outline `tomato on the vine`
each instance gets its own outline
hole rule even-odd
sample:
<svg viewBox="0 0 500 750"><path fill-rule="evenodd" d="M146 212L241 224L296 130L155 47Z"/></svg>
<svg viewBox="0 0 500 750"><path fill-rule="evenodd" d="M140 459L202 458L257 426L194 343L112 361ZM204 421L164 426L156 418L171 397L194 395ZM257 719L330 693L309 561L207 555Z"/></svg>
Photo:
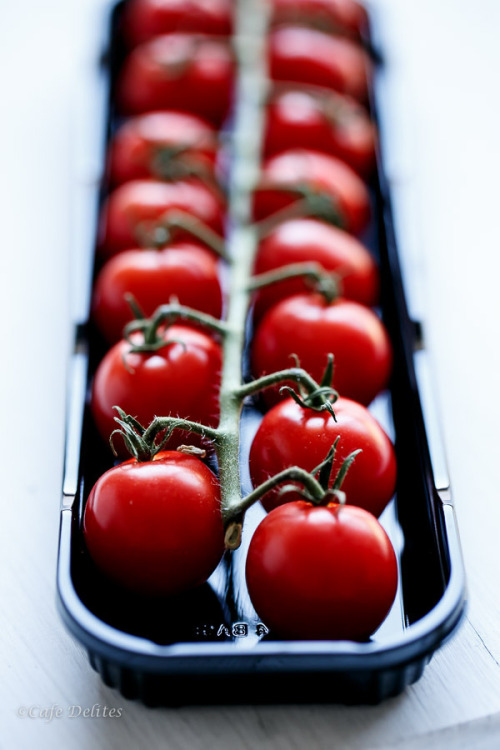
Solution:
<svg viewBox="0 0 500 750"><path fill-rule="evenodd" d="M251 358L253 374L259 376L293 366L293 355L297 357L300 364L316 381L320 381L327 364L328 353L332 353L334 358L333 386L341 395L367 405L388 385L392 365L392 349L389 337L383 323L373 311L357 302L341 299L328 302L319 293L296 295L280 301L266 313L257 327L253 338ZM263 393L264 400L270 405L280 399L275 388Z"/></svg>
<svg viewBox="0 0 500 750"><path fill-rule="evenodd" d="M187 180L180 180L172 183L153 180L134 180L121 185L111 192L103 206L100 219L99 234L99 252L102 257L109 257L123 250L135 247L139 244L145 244L154 227L171 211L181 211L191 215L222 236L223 232L225 209L225 201L217 190L194 178ZM193 238L188 232L176 230L175 238L181 240Z"/></svg>
<svg viewBox="0 0 500 750"><path fill-rule="evenodd" d="M295 86L284 91L279 88L267 105L263 149L266 156L272 155L288 149L299 148L312 149L336 156L343 160L363 176L372 172L375 162L376 129L365 108L352 99L326 89Z"/></svg>
<svg viewBox="0 0 500 750"><path fill-rule="evenodd" d="M257 220L263 219L298 201L306 190L316 201L321 200L320 211L331 213L332 223L338 223L349 232L360 233L367 225L371 214L369 193L365 184L356 172L344 162L333 156L306 149L291 149L271 157L264 162L259 185L254 197L254 215ZM321 218L331 219L329 215Z"/></svg>
<svg viewBox="0 0 500 750"><path fill-rule="evenodd" d="M311 262L317 262L324 270L334 272L338 275L340 291L343 297L367 306L373 306L378 302L379 284L378 267L372 255L359 240L346 232L332 225L314 219L302 218L283 222L265 236L260 243L254 267L254 274L259 275L291 264ZM256 293L254 310L255 318L259 320L270 307L285 298L307 291L307 283L300 277L277 282L261 289Z"/></svg>
<svg viewBox="0 0 500 750"><path fill-rule="evenodd" d="M366 9L359 3L354 0L270 0L272 23L277 24L287 23L300 24L310 24L317 28L333 33L343 33L358 38L366 28L368 19Z"/></svg>
<svg viewBox="0 0 500 750"><path fill-rule="evenodd" d="M114 406L118 406L134 417L143 425L148 425L155 416L175 416L199 422L213 428L217 425L219 412L219 388L222 363L221 347L211 336L187 326L174 324L158 333L166 343L155 351L131 351L132 347L128 341L122 339L105 354L95 373L92 391L91 406L96 425L104 440L108 440L112 432L116 428ZM199 444L198 437L176 429L165 447L170 447L189 442ZM131 336L132 341L139 346L144 343L143 333L136 333ZM121 447L117 440L117 450Z"/></svg>
<svg viewBox="0 0 500 750"><path fill-rule="evenodd" d="M227 116L231 104L234 70L233 54L228 41L202 35L177 33L158 36L134 48L124 61L117 86L117 102L122 113L128 115L166 108L192 112L206 118L219 126Z"/></svg>
<svg viewBox="0 0 500 750"><path fill-rule="evenodd" d="M84 539L90 556L101 571L120 586L143 595L162 596L176 594L195 587L207 580L221 559L224 548L224 536L220 505L220 491L217 478L199 458L174 451L159 452L151 461L129 460L110 469L98 479L91 491L85 507L83 525Z"/></svg>
<svg viewBox="0 0 500 750"><path fill-rule="evenodd" d="M379 627L389 612L397 591L397 563L395 553L387 534L374 516L363 509L350 505L343 506L333 503L321 507L302 501L296 501L275 509L258 526L251 540L246 563L246 579L251 600L259 616L275 635L294 639L365 640Z"/></svg>
<svg viewBox="0 0 500 750"><path fill-rule="evenodd" d="M349 39L332 35L316 29L291 25L274 29L269 36L269 72L271 79L278 81L303 83L321 86L349 95L360 101L365 101L367 97L368 85L371 75L371 67L369 57L361 47Z"/></svg>
<svg viewBox="0 0 500 750"><path fill-rule="evenodd" d="M396 481L396 460L393 445L384 430L365 406L341 396L333 405L336 422L328 411L317 411L303 407L290 398L284 399L265 414L252 443L250 454L250 473L254 487L286 468L296 465L310 472L321 463L336 439L340 437L334 460L332 476L337 472L345 458L355 450L362 449L341 484L348 503L362 507L378 517L393 497ZM293 492L281 494L275 489L263 496L262 503L268 511L283 503L299 499Z"/></svg>
<svg viewBox="0 0 500 750"><path fill-rule="evenodd" d="M231 0L169 0L130 0L126 5L124 17L124 29L125 35L130 44L140 43L159 35L174 32L203 33L213 35L230 35L232 28L232 16L233 6Z"/></svg>
<svg viewBox="0 0 500 750"><path fill-rule="evenodd" d="M95 283L93 301L93 317L99 329L110 343L118 341L122 336L124 326L135 317L125 296L129 292L147 317L151 316L160 305L168 303L172 297L176 297L179 303L220 319L222 311L222 293L218 274L216 257L204 247L188 242L174 244L159 250L134 249L122 252L108 260L100 271Z"/></svg>
<svg viewBox="0 0 500 750"><path fill-rule="evenodd" d="M206 121L194 115L182 112L164 110L146 113L127 120L119 127L112 139L109 150L109 179L112 184L118 184L132 180L149 178L172 179L201 173L213 179L217 152L217 141L215 128Z"/></svg>

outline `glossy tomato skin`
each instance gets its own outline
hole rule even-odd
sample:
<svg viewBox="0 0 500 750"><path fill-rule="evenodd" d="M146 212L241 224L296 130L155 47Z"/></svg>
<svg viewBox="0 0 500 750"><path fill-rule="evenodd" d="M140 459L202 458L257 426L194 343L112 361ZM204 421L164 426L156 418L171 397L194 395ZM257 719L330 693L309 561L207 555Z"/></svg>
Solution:
<svg viewBox="0 0 500 750"><path fill-rule="evenodd" d="M316 29L290 25L275 29L269 36L269 70L270 78L276 81L304 83L324 87L351 96L359 101L366 101L369 82L371 78L371 65L368 57L361 47L349 39L332 35Z"/></svg>
<svg viewBox="0 0 500 750"><path fill-rule="evenodd" d="M311 149L338 157L363 176L368 176L373 170L375 163L376 129L364 108L352 99L324 89L310 90L298 88L276 94L269 103L266 113L266 120L263 151L266 157L288 149L300 148Z"/></svg>
<svg viewBox="0 0 500 750"><path fill-rule="evenodd" d="M277 24L289 23L300 24L305 24L309 23L330 32L344 33L350 36L359 37L367 27L368 19L365 8L354 0L270 0L272 23Z"/></svg>
<svg viewBox="0 0 500 750"><path fill-rule="evenodd" d="M142 243L142 230L159 223L166 212L178 210L185 212L200 220L222 236L224 228L225 201L218 191L196 179L188 179L171 183L154 180L134 180L121 185L111 192L104 204L100 215L98 248L101 258L107 258L123 250L132 248ZM191 234L180 231L175 234L176 239L192 239Z"/></svg>
<svg viewBox="0 0 500 750"><path fill-rule="evenodd" d="M182 154L185 163L201 170L209 176L214 177L217 143L215 129L206 121L192 114L166 110L143 114L127 120L122 124L113 137L109 151L109 179L113 186L131 180L153 178L165 178L165 172L161 156L168 148L184 146Z"/></svg>
<svg viewBox="0 0 500 750"><path fill-rule="evenodd" d="M122 114L127 115L143 113L168 107L197 114L220 126L228 114L232 97L234 69L233 54L227 41L201 35L177 34L166 34L138 46L129 53L123 65L117 85L117 103Z"/></svg>
<svg viewBox="0 0 500 750"><path fill-rule="evenodd" d="M124 326L135 317L125 298L126 293L132 294L147 317L151 316L160 305L168 303L172 297L176 297L179 303L219 318L222 312L222 292L218 275L217 260L211 252L202 246L186 242L173 245L161 250L127 250L113 257L104 264L95 282L93 301L93 317L98 327L108 342L115 343L122 337Z"/></svg>
<svg viewBox="0 0 500 750"><path fill-rule="evenodd" d="M385 531L374 516L360 508L333 504L321 508L299 500L275 509L258 526L251 540L246 565L246 580L252 602L259 616L275 636L293 639L332 640L365 640L376 630L386 617L394 600L397 588L397 563L394 551Z"/></svg>
<svg viewBox="0 0 500 750"><path fill-rule="evenodd" d="M326 366L328 354L332 353L334 357L334 369L333 386L341 395L367 405L388 385L392 367L392 349L389 337L381 321L373 311L358 303L340 298L329 304L320 294L313 293L293 296L279 302L267 311L256 329L252 346L252 370L256 377L293 366L293 354L297 356L301 366L319 383ZM264 400L270 405L280 399L276 389L264 392Z"/></svg>
<svg viewBox="0 0 500 750"><path fill-rule="evenodd" d="M127 3L124 16L124 32L129 43L136 44L146 41L158 35L175 32L203 33L213 35L230 35L232 30L232 3L228 0L169 0L132 0Z"/></svg>
<svg viewBox="0 0 500 750"><path fill-rule="evenodd" d="M177 452L165 452L157 453L152 461L139 462L133 459L112 468L100 477L92 489L85 507L83 526L85 542L91 557L100 570L118 585L139 594L157 596L167 596L191 589L206 581L222 558L224 533L220 509L220 492L217 479L206 465L196 457Z"/></svg>
<svg viewBox="0 0 500 750"><path fill-rule="evenodd" d="M391 441L381 426L364 406L349 399L341 397L334 403L335 422L330 414L303 408L290 398L284 399L265 414L252 443L250 455L250 472L254 487L286 468L297 465L310 472L323 461L337 437L340 437L335 456L331 484L343 461L353 451L360 449L342 484L348 503L363 508L378 517L394 495L397 471L395 452ZM293 493L280 495L277 489L266 494L261 502L268 512L282 503L300 499Z"/></svg>
<svg viewBox="0 0 500 750"><path fill-rule="evenodd" d="M348 231L357 234L367 227L371 213L369 192L364 182L349 166L336 157L305 149L291 149L271 157L264 162L259 188L254 195L254 214L257 221L270 216L285 207L297 201L299 196L289 190L295 186L307 186L310 190L327 196L331 201L332 207L336 209L342 221L342 227Z"/></svg>
<svg viewBox="0 0 500 750"><path fill-rule="evenodd" d="M218 399L222 358L220 345L204 333L183 325L171 325L165 335L166 340L173 342L153 353L130 352L130 344L122 339L105 354L97 369L93 383L91 403L93 418L101 435L106 442L116 426L114 406L119 406L127 413L137 418L146 427L155 416L177 416L199 422L212 427L217 426L219 411ZM166 447L176 447L183 443L200 444L199 437L176 429ZM115 446L121 456L126 457L126 451L121 441L117 439ZM142 342L141 334L136 334L133 339Z"/></svg>
<svg viewBox="0 0 500 750"><path fill-rule="evenodd" d="M312 262L318 263L324 270L338 273L341 293L344 298L369 306L377 304L379 293L379 275L377 265L373 257L360 241L346 232L336 227L314 219L303 218L287 221L280 224L260 242L253 272L257 275L280 268L290 264ZM278 282L262 289L255 296L254 318L259 321L268 309L281 300L311 289L303 279L297 278Z"/></svg>

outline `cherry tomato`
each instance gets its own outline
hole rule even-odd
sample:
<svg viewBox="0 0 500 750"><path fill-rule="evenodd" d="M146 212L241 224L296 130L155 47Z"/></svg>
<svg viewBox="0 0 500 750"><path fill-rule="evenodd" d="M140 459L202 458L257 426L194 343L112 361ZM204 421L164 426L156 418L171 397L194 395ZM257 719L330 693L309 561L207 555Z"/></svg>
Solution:
<svg viewBox="0 0 500 750"><path fill-rule="evenodd" d="M272 511L258 526L251 540L246 563L246 579L251 600L259 616L274 634L293 639L318 639L365 640L378 628L388 614L397 590L397 563L395 554L387 534L374 516L361 508L331 504L324 507L301 501L287 504Z"/></svg>
<svg viewBox="0 0 500 750"><path fill-rule="evenodd" d="M334 369L333 386L341 395L367 405L387 386L392 366L392 351L389 337L382 323L375 313L368 308L355 302L342 299L329 303L321 295L313 293L293 296L279 302L266 313L255 331L252 347L252 368L256 377L293 366L292 355L296 355L301 365L316 381L320 381L326 366L328 354L332 353L334 357ZM271 389L263 394L265 402L271 404L280 399L276 389Z"/></svg>
<svg viewBox="0 0 500 750"><path fill-rule="evenodd" d="M336 156L343 160L362 175L368 175L372 170L375 163L376 130L365 109L351 98L323 89L295 89L279 92L271 99L267 109L264 142L264 154L268 156L288 149L299 148L312 149Z"/></svg>
<svg viewBox="0 0 500 750"><path fill-rule="evenodd" d="M323 196L331 203L331 209L338 215L343 227L348 231L357 234L367 226L370 216L370 197L366 186L359 176L346 164L335 157L306 149L292 149L271 157L265 161L262 169L260 185L254 196L254 213L257 220L267 217L295 202L300 196L290 189L299 186L307 186L310 190Z"/></svg>
<svg viewBox="0 0 500 750"><path fill-rule="evenodd" d="M172 32L189 32L204 33L214 35L230 35L232 28L232 3L228 0L162 0L130 0L126 6L124 22L124 29L126 37L130 44L140 43L159 35Z"/></svg>
<svg viewBox="0 0 500 750"><path fill-rule="evenodd" d="M191 114L172 111L152 112L129 119L118 129L112 140L109 152L109 179L114 184L151 177L168 179L189 175L189 170L199 170L213 179L215 166L217 143L215 130L209 123Z"/></svg>
<svg viewBox="0 0 500 750"><path fill-rule="evenodd" d="M167 34L155 38L136 47L125 59L117 85L117 102L122 114L136 114L166 108L192 112L220 125L228 114L232 93L234 64L231 48L226 41L200 35L178 34Z"/></svg>
<svg viewBox="0 0 500 750"><path fill-rule="evenodd" d="M378 269L374 259L367 249L353 236L334 226L312 219L305 218L283 222L267 235L260 244L253 271L258 275L291 264L315 261L326 270L336 272L339 277L342 296L368 306L376 305L378 299L379 285ZM256 320L260 320L265 311L281 300L307 290L306 282L299 278L278 282L262 289L256 294L254 314Z"/></svg>
<svg viewBox="0 0 500 750"><path fill-rule="evenodd" d="M310 472L323 461L336 438L340 437L335 456L330 486L344 459L355 450L361 449L343 481L342 490L346 492L347 503L361 507L378 517L392 498L395 490L396 476L396 460L393 445L383 429L365 406L341 396L333 405L337 421L326 411L320 412L302 407L290 398L284 399L265 414L252 443L250 455L250 472L254 487L284 469L296 465ZM262 503L268 511L283 503L300 499L293 493L280 494L276 488L264 496Z"/></svg>
<svg viewBox="0 0 500 750"><path fill-rule="evenodd" d="M270 0L272 11L272 23L277 24L287 23L302 24L311 24L325 31L343 33L357 37L367 28L368 18L365 8L354 0Z"/></svg>
<svg viewBox="0 0 500 750"><path fill-rule="evenodd" d="M99 252L102 257L109 257L123 250L136 247L138 243L143 244L143 234L149 232L153 226L161 222L161 218L170 211L179 210L187 213L202 221L216 232L222 236L225 208L225 202L217 190L195 179L177 181L173 183L151 180L134 180L119 186L109 195L102 208L99 230ZM191 234L178 231L175 239L191 239Z"/></svg>
<svg viewBox="0 0 500 750"><path fill-rule="evenodd" d="M94 287L93 313L97 326L109 342L114 343L122 337L124 327L134 316L125 298L126 293L132 294L147 317L151 316L159 305L168 303L173 295L182 304L220 318L222 311L222 294L217 271L217 261L213 254L203 247L190 243L178 243L161 250L133 250L125 251L107 261L99 273Z"/></svg>
<svg viewBox="0 0 500 750"><path fill-rule="evenodd" d="M120 586L141 594L159 596L171 595L193 588L207 580L221 559L224 547L224 535L220 507L220 491L216 477L200 459L178 452L159 452L153 460L141 462L133 459L112 468L100 477L92 489L85 508L83 526L85 542L90 555L100 570Z"/></svg>
<svg viewBox="0 0 500 750"><path fill-rule="evenodd" d="M106 442L116 427L114 406L119 406L146 427L155 416L177 416L213 427L217 426L219 411L218 398L222 358L220 345L203 332L181 325L172 325L164 332L165 346L154 352L131 352L131 345L122 339L106 353L96 370L92 390L91 407L95 422L102 437ZM176 429L166 447L174 447L182 443L201 443L196 436ZM144 340L141 333L133 335L132 339L139 344ZM125 450L117 439L116 447L120 454L125 457Z"/></svg>
<svg viewBox="0 0 500 750"><path fill-rule="evenodd" d="M271 32L269 38L269 72L271 79L277 81L305 83L325 87L351 96L360 101L365 101L367 97L368 85L371 78L371 66L368 56L360 46L348 39L332 35L315 29L298 26L284 26Z"/></svg>

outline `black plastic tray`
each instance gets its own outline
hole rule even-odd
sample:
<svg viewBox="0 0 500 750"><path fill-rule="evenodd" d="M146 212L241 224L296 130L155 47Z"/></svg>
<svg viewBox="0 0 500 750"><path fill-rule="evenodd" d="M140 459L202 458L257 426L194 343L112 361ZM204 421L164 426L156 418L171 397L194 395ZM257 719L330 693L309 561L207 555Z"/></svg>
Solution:
<svg viewBox="0 0 500 750"><path fill-rule="evenodd" d="M95 431L88 407L90 381L103 347L89 319L98 210L105 188L105 145L115 122L112 100L113 81L122 53L118 34L122 2L110 10L104 23L100 62L88 86L89 100L80 113L81 133L77 166L73 308L75 339L68 381L68 416L57 578L59 610L70 632L87 648L91 662L106 684L120 689L125 697L138 698L148 704L331 702L357 703L376 702L397 694L421 675L432 654L453 632L465 611L465 584L461 553L429 379L427 357L419 323L409 318L392 220L389 190L381 154L372 187L374 219L364 239L379 259L382 279L381 313L393 341L395 365L390 389L370 407L395 441L398 464L398 483L395 497L381 517L399 557L399 585L396 601L386 621L367 643L328 641L277 641L267 635L251 605L244 582L244 562L248 541L263 512L258 506L248 513L241 550L226 556L207 584L195 591L173 599L154 601L120 592L99 575L85 551L80 527L84 504L95 479L112 465L112 456ZM245 409L242 430L242 478L248 489L247 454L260 412L251 405ZM372 114L377 117L376 76L372 99Z"/></svg>

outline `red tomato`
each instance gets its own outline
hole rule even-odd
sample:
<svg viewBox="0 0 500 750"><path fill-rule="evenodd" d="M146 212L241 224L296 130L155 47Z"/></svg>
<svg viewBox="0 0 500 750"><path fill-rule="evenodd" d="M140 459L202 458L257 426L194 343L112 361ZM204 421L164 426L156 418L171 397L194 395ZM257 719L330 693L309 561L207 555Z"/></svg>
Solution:
<svg viewBox="0 0 500 750"><path fill-rule="evenodd" d="M204 333L182 325L171 325L165 333L166 346L155 352L131 352L129 342L122 340L114 345L102 359L95 374L92 391L91 407L95 422L104 440L108 440L116 426L114 406L119 406L146 427L155 416L177 416L214 427L218 424L219 407L218 398L222 358L220 345ZM199 444L200 440L177 429L168 443L168 448L182 443ZM127 454L118 439L115 446L122 456ZM133 340L142 343L143 334L134 334Z"/></svg>
<svg viewBox="0 0 500 750"><path fill-rule="evenodd" d="M132 180L152 177L172 179L172 176L185 176L186 172L172 171L172 167L201 169L212 178L214 174L217 144L216 132L210 124L198 117L186 113L171 111L152 112L129 119L118 129L111 142L109 153L109 178L112 183L116 184ZM179 156L174 156L177 148Z"/></svg>
<svg viewBox="0 0 500 750"><path fill-rule="evenodd" d="M335 157L305 149L293 149L276 155L265 161L262 169L260 186L254 196L254 213L257 220L267 217L295 202L299 196L288 189L297 186L307 186L311 190L324 196L331 202L331 207L339 216L345 229L356 234L362 231L367 225L370 218L370 197L366 186L359 176L346 164Z"/></svg>
<svg viewBox="0 0 500 750"><path fill-rule="evenodd" d="M135 180L119 186L109 195L102 208L99 230L99 251L102 257L109 257L121 251L135 246L142 241L142 232L161 222L163 215L172 210L180 210L192 215L206 224L219 234L223 234L225 207L224 200L216 190L195 179L177 181L173 183L151 180ZM192 239L188 233L176 232L176 239Z"/></svg>
<svg viewBox="0 0 500 750"><path fill-rule="evenodd" d="M232 28L232 12L233 6L230 0L163 0L130 0L127 4L124 17L124 27L126 37L130 44L137 44L158 35L173 32L189 32L204 33L214 35L230 35Z"/></svg>
<svg viewBox="0 0 500 750"><path fill-rule="evenodd" d="M299 148L312 149L336 156L343 160L359 173L366 175L372 171L375 161L376 130L365 109L352 99L323 89L308 90L299 88L275 94L268 105L264 141L264 154L271 155L288 149Z"/></svg>
<svg viewBox="0 0 500 750"><path fill-rule="evenodd" d="M246 563L246 579L251 600L259 616L274 634L293 639L366 640L380 625L388 614L397 590L397 563L395 553L384 529L371 514L357 507L332 504L322 508L300 500L274 510L259 524L251 540Z"/></svg>
<svg viewBox="0 0 500 750"><path fill-rule="evenodd" d="M128 56L124 62L117 86L117 99L119 108L123 114L133 114L166 108L192 112L220 125L228 114L232 94L233 78L233 55L229 44L225 41L199 35L179 34L170 34L157 37L136 47Z"/></svg>
<svg viewBox="0 0 500 750"><path fill-rule="evenodd" d="M326 31L343 33L354 36L358 36L367 28L368 18L365 8L354 0L269 0L272 8L272 22L276 24L281 23L310 23L320 27Z"/></svg>
<svg viewBox="0 0 500 750"><path fill-rule="evenodd" d="M291 466L298 466L310 472L323 461L336 438L340 437L334 460L331 485L345 458L355 450L361 449L342 483L349 504L361 507L378 517L394 495L396 480L396 460L393 445L385 432L365 406L340 396L333 406L337 422L329 413L304 408L290 398L286 398L265 414L252 443L250 455L250 470L252 481L255 487L270 477ZM277 489L266 494L262 503L268 511L283 503L299 499L299 495L292 493L280 495Z"/></svg>
<svg viewBox="0 0 500 750"><path fill-rule="evenodd" d="M207 580L221 559L224 547L224 535L220 507L220 492L216 477L200 459L178 452L160 452L150 461L140 462L134 459L114 467L101 476L92 489L85 508L83 526L85 542L90 555L100 570L116 583L137 593L158 596L172 595L193 588Z"/></svg>
<svg viewBox="0 0 500 750"><path fill-rule="evenodd" d="M252 348L252 369L256 377L293 366L292 354L297 356L301 365L316 381L320 381L326 366L328 353L332 353L334 357L334 369L333 386L341 395L367 405L387 386L392 366L392 351L388 334L378 316L368 308L355 302L342 299L329 303L320 294L294 295L278 303L267 312L255 331ZM266 403L271 404L280 399L276 389L271 389L263 394Z"/></svg>
<svg viewBox="0 0 500 750"><path fill-rule="evenodd" d="M151 316L159 305L168 303L173 295L182 304L220 318L222 311L222 294L217 271L217 261L211 252L203 247L188 243L178 243L161 250L133 250L125 251L110 259L102 268L95 283L93 305L93 315L99 329L110 343L118 341L122 336L124 326L135 317L125 298L126 293L132 294L147 317Z"/></svg>
<svg viewBox="0 0 500 750"><path fill-rule="evenodd" d="M316 261L327 271L335 271L339 276L342 296L368 306L376 305L378 299L379 285L378 269L374 259L368 250L355 238L337 227L312 219L305 218L283 222L267 235L260 244L253 271L258 275L291 264ZM256 295L254 312L256 319L260 320L265 311L281 300L307 290L306 282L299 278L278 282L262 289Z"/></svg>
<svg viewBox="0 0 500 750"><path fill-rule="evenodd" d="M331 35L315 29L298 26L285 26L271 32L269 38L269 70L270 78L277 81L296 82L322 86L351 96L363 102L367 99L368 85L371 78L371 67L369 57L360 46L348 39Z"/></svg>

